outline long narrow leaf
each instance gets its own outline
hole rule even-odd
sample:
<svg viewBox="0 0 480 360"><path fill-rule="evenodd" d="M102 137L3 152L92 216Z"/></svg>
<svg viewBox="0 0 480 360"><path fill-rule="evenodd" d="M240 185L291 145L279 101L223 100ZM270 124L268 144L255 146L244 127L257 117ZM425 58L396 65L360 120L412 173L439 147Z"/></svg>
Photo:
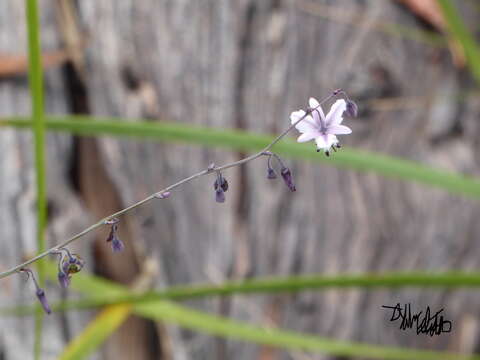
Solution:
<svg viewBox="0 0 480 360"><path fill-rule="evenodd" d="M106 339L125 321L131 312L132 308L131 305L125 304L120 304L118 305L112 305L103 310L78 336L69 343L59 358L61 360L78 360L87 358L90 355L103 344Z"/></svg>
<svg viewBox="0 0 480 360"><path fill-rule="evenodd" d="M72 133L79 135L137 137L159 141L181 142L248 151L260 150L272 140L272 136L253 134L241 131L223 130L162 122L156 123L150 123L138 121L126 122L110 118L99 118L94 121L88 117L53 117L49 116L46 124L49 130ZM452 193L480 199L480 183L478 179L430 167L414 162L391 156L349 148L343 149L330 159L315 152L310 144L300 144L287 139L277 144L274 149L278 153L288 156L356 170L373 172L385 176L418 182L443 189ZM21 128L28 128L32 124L24 119L16 118L0 120L0 126L11 126Z"/></svg>
<svg viewBox="0 0 480 360"><path fill-rule="evenodd" d="M441 9L447 24L450 35L459 42L464 50L468 64L473 75L479 84L480 82L480 47L471 32L468 30L454 4L451 0L438 0Z"/></svg>
<svg viewBox="0 0 480 360"><path fill-rule="evenodd" d="M123 304L132 303L132 312L150 319L164 321L194 330L218 336L291 350L319 352L337 356L350 356L365 357L375 359L436 359L440 360L449 359L470 359L480 360L479 356L465 356L454 354L379 346L336 340L271 328L262 328L196 311L161 300L150 298L135 302L135 295L126 288L106 280L80 273L76 274L72 282L72 287L81 291L86 295L92 296L92 290L111 297L117 297ZM479 286L479 274L463 274L454 272L445 274L426 274L416 273L404 274L402 281L394 280L400 274L390 274L391 278L371 275L362 279L362 276L342 276L336 284L333 277L322 283L326 286L334 284L342 286L355 285L363 287L367 284L373 284L376 280L380 286L389 285L399 286L403 283L423 286L428 284L430 279L434 284L444 284L450 286L456 286L455 277L464 285ZM55 267L53 263L49 267L49 277L55 278ZM266 286L262 284L271 280L265 279L256 283L260 290ZM299 288L289 285L285 285L286 289L294 290ZM304 285L314 283L313 278L308 281L303 281ZM291 278L282 280L287 283L295 279ZM316 285L323 285L320 280Z"/></svg>
<svg viewBox="0 0 480 360"><path fill-rule="evenodd" d="M86 274L75 274L72 283L72 288L87 295L86 299L62 302L53 306L54 311L76 309L83 309L121 303L137 303L158 300L184 300L196 298L216 296L225 296L239 294L257 294L298 292L308 290L322 290L345 288L440 288L445 289L480 288L480 272L465 273L465 272L452 271L440 273L418 272L397 272L377 274L367 274L309 275L300 276L260 278L241 282L235 281L217 285L196 285L172 287L162 291L151 291L139 294L132 294L123 287L102 278ZM32 313L32 307L26 307L0 308L0 315L27 315ZM56 267L53 263L49 263L48 270L48 277L55 282L56 276Z"/></svg>
<svg viewBox="0 0 480 360"><path fill-rule="evenodd" d="M44 233L46 225L46 180L45 157L45 136L44 113L43 78L42 66L41 62L40 29L38 9L38 5L36 0L26 0L26 18L28 37L29 73L30 94L32 105L32 113L34 136L34 151L37 191L37 247L39 252L43 252L46 247ZM35 320L35 330L34 355L35 359L40 359L41 353L41 340L43 312L39 305L38 307ZM38 273L39 286L44 287L44 277L43 261L39 261L37 265Z"/></svg>
<svg viewBox="0 0 480 360"><path fill-rule="evenodd" d="M331 339L272 328L263 328L193 310L165 301L157 301L146 303L134 305L134 313L152 319L177 324L183 327L217 336L223 337L290 350L318 352L340 357L357 357L374 359L397 360L407 359L426 360L445 360L480 359L478 356L464 356L457 354L379 346Z"/></svg>

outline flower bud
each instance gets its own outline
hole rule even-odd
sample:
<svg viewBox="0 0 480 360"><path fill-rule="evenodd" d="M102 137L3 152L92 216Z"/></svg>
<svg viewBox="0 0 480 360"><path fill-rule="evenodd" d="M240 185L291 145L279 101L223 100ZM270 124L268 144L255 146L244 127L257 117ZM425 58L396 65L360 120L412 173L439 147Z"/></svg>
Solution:
<svg viewBox="0 0 480 360"><path fill-rule="evenodd" d="M221 203L225 202L225 192L228 191L228 183L226 179L219 172L217 178L214 183L215 195L216 202Z"/></svg>
<svg viewBox="0 0 480 360"><path fill-rule="evenodd" d="M82 270L85 263L83 259L78 255L76 254L71 254L73 255L69 255L69 258L68 263L64 264L64 269L66 269L66 273L69 274L73 274L78 272Z"/></svg>
<svg viewBox="0 0 480 360"><path fill-rule="evenodd" d="M221 188L225 193L228 189L228 184L227 180L220 175L215 181L214 185L214 189L217 190L219 186L219 183L221 183L220 186Z"/></svg>
<svg viewBox="0 0 480 360"><path fill-rule="evenodd" d="M70 276L66 274L62 269L58 274L58 280L62 288L66 288L69 286L70 282Z"/></svg>
<svg viewBox="0 0 480 360"><path fill-rule="evenodd" d="M267 170L267 179L276 179L277 177L277 176L273 168L269 167Z"/></svg>
<svg viewBox="0 0 480 360"><path fill-rule="evenodd" d="M292 192L296 191L296 188L294 184L292 175L289 169L285 167L284 166L281 170L281 175L284 181L287 186Z"/></svg>
<svg viewBox="0 0 480 360"><path fill-rule="evenodd" d="M117 235L118 225L118 221L113 223L108 237L106 241L111 243L112 250L114 253L123 251L124 249L124 245Z"/></svg>
<svg viewBox="0 0 480 360"><path fill-rule="evenodd" d="M356 103L349 99L347 99L346 102L346 115L350 117L356 117L358 114L358 107L356 104Z"/></svg>
<svg viewBox="0 0 480 360"><path fill-rule="evenodd" d="M31 270L27 268L21 268L19 271L27 274L27 280L31 277L36 289L36 295L44 310L47 314L51 314L51 309L48 303L44 290L40 288L32 270Z"/></svg>
<svg viewBox="0 0 480 360"><path fill-rule="evenodd" d="M220 203L224 203L225 201L225 195L223 189L219 187L220 188L217 188L215 195L216 202Z"/></svg>
<svg viewBox="0 0 480 360"><path fill-rule="evenodd" d="M124 245L122 241L117 237L115 236L111 243L113 253L114 252L120 252L124 250Z"/></svg>
<svg viewBox="0 0 480 360"><path fill-rule="evenodd" d="M166 192L160 193L155 194L155 198L161 199L165 199L169 197L170 197L171 193L172 192L167 191Z"/></svg>
<svg viewBox="0 0 480 360"><path fill-rule="evenodd" d="M42 306L44 310L47 314L49 314L51 313L51 309L48 303L44 290L38 287L37 286L36 295Z"/></svg>

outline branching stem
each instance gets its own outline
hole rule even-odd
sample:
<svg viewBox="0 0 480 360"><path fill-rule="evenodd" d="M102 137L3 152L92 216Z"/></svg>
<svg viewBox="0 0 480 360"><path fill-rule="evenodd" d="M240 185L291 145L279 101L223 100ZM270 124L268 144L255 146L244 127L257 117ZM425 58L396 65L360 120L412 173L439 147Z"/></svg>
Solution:
<svg viewBox="0 0 480 360"><path fill-rule="evenodd" d="M319 105L314 108L308 108L305 115L292 124L263 149L257 153L240 160L219 166L212 164L206 169L181 180L127 207L102 219L80 232L74 235L60 244L47 250L24 262L15 266L8 270L0 273L0 279L4 278L23 269L34 262L51 254L57 254L68 245L92 231L104 225L111 224L112 220L154 199L158 199L160 195L170 191L186 183L205 175L245 164L258 158L265 155L270 149L284 137L300 122L306 118L309 114L331 98L340 94L347 95L340 89L334 91L328 96L320 101Z"/></svg>

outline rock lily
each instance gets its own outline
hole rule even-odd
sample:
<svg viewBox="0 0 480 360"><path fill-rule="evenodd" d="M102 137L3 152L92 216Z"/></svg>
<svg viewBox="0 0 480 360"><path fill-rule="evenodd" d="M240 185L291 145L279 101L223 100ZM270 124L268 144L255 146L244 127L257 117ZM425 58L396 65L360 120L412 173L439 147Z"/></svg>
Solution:
<svg viewBox="0 0 480 360"><path fill-rule="evenodd" d="M340 99L335 102L326 116L325 115L318 101L313 98L309 98L310 113L308 114L303 110L299 110L291 113L290 117L292 124L298 123L294 126L301 134L296 141L301 142L306 142L311 140L315 140L317 147L317 151L323 150L328 157L331 149L339 146L339 142L336 135L350 134L353 131L348 127L341 124L343 120L343 115L347 108L347 103L344 99ZM303 118L304 120L298 121Z"/></svg>

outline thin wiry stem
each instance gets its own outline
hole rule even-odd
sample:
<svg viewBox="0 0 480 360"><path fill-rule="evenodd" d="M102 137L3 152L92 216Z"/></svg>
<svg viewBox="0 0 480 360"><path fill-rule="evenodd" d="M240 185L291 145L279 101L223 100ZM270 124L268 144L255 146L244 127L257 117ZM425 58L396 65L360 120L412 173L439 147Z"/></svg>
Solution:
<svg viewBox="0 0 480 360"><path fill-rule="evenodd" d="M308 108L305 115L292 124L263 149L257 153L240 160L219 166L210 166L206 169L181 180L127 207L100 220L82 231L74 235L62 243L49 249L22 263L13 267L6 271L0 273L0 279L4 278L22 269L38 260L51 254L55 254L63 248L92 231L104 225L111 224L112 220L154 199L158 199L161 195L202 176L230 168L242 165L265 155L269 150L292 130L296 125L307 117L311 112L336 95L345 93L340 89L334 91L328 96L321 100L318 106L314 108Z"/></svg>

